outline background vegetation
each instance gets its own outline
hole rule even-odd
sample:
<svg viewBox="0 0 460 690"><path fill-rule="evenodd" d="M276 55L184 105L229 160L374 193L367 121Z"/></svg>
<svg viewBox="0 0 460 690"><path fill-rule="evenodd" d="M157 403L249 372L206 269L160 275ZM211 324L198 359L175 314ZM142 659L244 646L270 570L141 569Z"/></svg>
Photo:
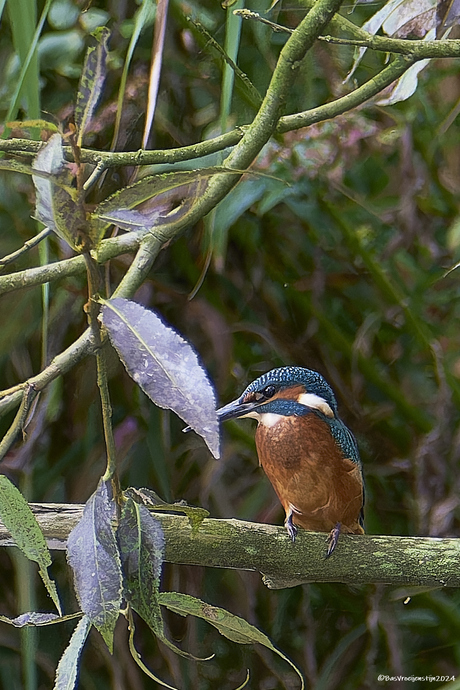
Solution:
<svg viewBox="0 0 460 690"><path fill-rule="evenodd" d="M386 108L371 104L321 124L272 138L254 166L271 177L246 177L212 214L164 249L135 299L161 313L199 351L223 404L234 397L257 375L276 366L292 363L321 371L336 390L343 419L354 431L360 444L367 486L366 529L371 534L457 536L459 524L459 293L457 271L448 272L460 258L458 107L460 93L457 60L436 60L423 72L418 90L408 101ZM379 585L352 589L340 584L315 584L282 591L267 591L257 574L166 565L162 587L196 595L257 625L299 666L313 688L377 687L377 675L457 675L460 663L460 594L452 590L418 593L405 605L405 594ZM207 508L213 516L281 523L283 514L270 485L257 465L251 421L231 423L224 429L222 460L215 462L199 437L181 434L182 421L148 402L113 355L110 384L123 486L151 486L167 501L182 500ZM255 109L238 83L233 91L229 73L207 39L186 17L194 16L237 61L260 92L264 94L285 36L248 21L240 29L237 19L214 1L170 1L158 106L150 149L188 145L252 120ZM100 23L112 29L106 88L87 145L103 151L111 146L119 85L137 6L116 0L94 3L86 13L72 0L54 0L40 38L38 55L13 113L10 109L20 69L43 6L24 1L8 3L0 34L1 121L45 113L62 124L70 120L89 33ZM89 358L62 379L56 380L40 400L24 441L7 454L1 468L33 502L86 502L106 465L94 362ZM0 386L5 389L32 375L85 329L86 282L82 275L50 284L49 311L38 287L0 297ZM200 657L215 652L214 661L185 661L157 644L146 628L138 631L137 646L154 672L181 688L236 688L250 669L250 688L298 687L298 679L283 662L262 648L235 646L202 622L169 615L170 636ZM73 625L22 631L0 626L0 683L6 688L49 688ZM354 58L352 48L318 43L304 62L287 106L287 112L303 111L348 91L343 82ZM126 629L120 621L113 658L94 631L83 654L80 687L138 689L156 686L137 669L126 648ZM117 148L135 151L141 144L151 50L153 14L141 34L129 71ZM38 230L31 214L32 186L28 177L3 172L0 185L1 255L14 251ZM0 552L1 612L11 616L32 609L49 610L46 594L30 566L13 551ZM62 243L54 239L19 259L15 271L69 255ZM53 568L67 612L75 609L64 556L58 553ZM386 55L367 53L354 78L361 84L382 65ZM114 170L94 194L95 202L126 182L127 170ZM293 28L306 13L301 4L285 3L276 19ZM376 8L358 6L349 19L360 25ZM120 258L109 266L114 283L129 259ZM398 681L392 687L425 687L424 683ZM266 2L253 0L250 10L266 11ZM12 421L12 413L0 421L3 433Z"/></svg>

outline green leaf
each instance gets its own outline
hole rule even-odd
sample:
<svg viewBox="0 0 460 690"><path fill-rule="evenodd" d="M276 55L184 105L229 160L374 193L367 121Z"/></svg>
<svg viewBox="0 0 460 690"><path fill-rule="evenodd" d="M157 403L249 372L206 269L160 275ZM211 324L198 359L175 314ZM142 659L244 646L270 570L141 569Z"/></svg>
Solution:
<svg viewBox="0 0 460 690"><path fill-rule="evenodd" d="M115 516L115 504L111 496L109 483L100 481L96 491L87 502L81 519L69 535L67 545L67 559L74 572L75 587L82 610L101 634L111 653L113 650L113 634L120 610L122 590L122 581L120 557L113 527Z"/></svg>
<svg viewBox="0 0 460 690"><path fill-rule="evenodd" d="M126 55L120 80L117 101L117 110L113 137L111 146L111 150L118 150L117 144L119 132L123 111L123 104L130 64L142 30L147 26L155 10L155 5L154 0L142 0L134 16L134 25Z"/></svg>
<svg viewBox="0 0 460 690"><path fill-rule="evenodd" d="M301 690L304 690L304 679L299 669L279 650L275 647L266 635L243 619L230 613L224 609L210 605L203 601L192 596L176 592L160 592L159 597L160 604L182 616L193 615L206 621L215 627L222 635L239 644L246 644L259 643L276 653L292 667L298 675L301 681Z"/></svg>
<svg viewBox="0 0 460 690"><path fill-rule="evenodd" d="M79 660L83 646L91 628L91 622L88 616L84 616L79 622L74 631L70 640L69 644L59 662L56 672L55 682L53 690L72 690L75 688L78 674Z"/></svg>
<svg viewBox="0 0 460 690"><path fill-rule="evenodd" d="M53 123L46 120L40 119L31 119L33 120L17 121L8 122L7 125L10 129L38 129L55 133L60 131L57 125Z"/></svg>
<svg viewBox="0 0 460 690"><path fill-rule="evenodd" d="M129 613L129 649L133 658L136 663L146 675L161 685L169 690L177 690L177 688L166 683L156 676L146 667L141 658L141 655L137 651L134 644L134 640L135 626L132 615L131 610Z"/></svg>
<svg viewBox="0 0 460 690"><path fill-rule="evenodd" d="M157 601L161 571L164 553L164 535L160 524L150 514L146 507L135 503L132 499L128 499L123 508L117 532L119 546L124 579L124 596L130 603L132 607L147 623L153 632L163 638L163 622L160 608Z"/></svg>
<svg viewBox="0 0 460 690"><path fill-rule="evenodd" d="M5 475L0 475L0 517L21 551L28 559L37 562L39 569L39 573L49 594L60 615L61 609L59 599L54 581L49 576L47 569L53 562L43 534L35 517L26 501L20 492Z"/></svg>
<svg viewBox="0 0 460 690"><path fill-rule="evenodd" d="M140 503L147 506L151 506L155 512L169 512L185 514L189 519L192 529L192 534L196 533L204 519L209 516L209 511L201 507L189 506L183 501L172 503L167 503L156 494L153 490L146 488L138 488L130 487L123 492L125 496L133 499L136 503Z"/></svg>
<svg viewBox="0 0 460 690"><path fill-rule="evenodd" d="M93 115L101 94L106 74L107 43L110 35L109 29L102 27L93 33L96 45L88 47L77 93L75 112L75 122L78 132L77 146L81 146L82 141L84 134Z"/></svg>
<svg viewBox="0 0 460 690"><path fill-rule="evenodd" d="M132 185L123 188L99 204L92 218L93 232L96 237L102 237L108 227L113 224L128 231L137 230L142 228L149 229L180 220L184 221L194 206L195 202L204 192L208 184L209 178L217 174L242 175L241 171L234 171L220 167L215 167L186 171L167 173L146 177Z"/></svg>
<svg viewBox="0 0 460 690"><path fill-rule="evenodd" d="M57 177L47 172L35 169L29 164L14 160L4 160L0 160L0 169L15 172L23 173L46 180L65 189L70 193L72 192L70 187L60 182Z"/></svg>
<svg viewBox="0 0 460 690"><path fill-rule="evenodd" d="M201 507L189 506L179 502L175 503L166 503L154 506L153 510L157 512L165 512L182 513L188 517L192 530L192 535L196 533L204 519L209 516L209 511Z"/></svg>
<svg viewBox="0 0 460 690"><path fill-rule="evenodd" d="M124 596L131 606L143 619L149 626L152 631L164 644L177 653L182 656L195 659L192 655L178 648L166 638L161 610L158 600L160 578L164 553L164 536L160 523L153 517L145 506L136 503L129 498L123 508L117 533L124 577Z"/></svg>
<svg viewBox="0 0 460 690"><path fill-rule="evenodd" d="M250 105L257 111L262 103L262 96L246 74L238 66L235 61L205 28L202 23L193 17L186 18L195 30L204 37L205 41L204 45L206 50L214 51L220 58L222 58L233 72L244 96ZM227 4L224 5L225 0L222 5L225 9L235 4L238 0L227 0ZM235 39L237 45L235 52L239 46L239 30ZM232 14L232 19L237 19Z"/></svg>

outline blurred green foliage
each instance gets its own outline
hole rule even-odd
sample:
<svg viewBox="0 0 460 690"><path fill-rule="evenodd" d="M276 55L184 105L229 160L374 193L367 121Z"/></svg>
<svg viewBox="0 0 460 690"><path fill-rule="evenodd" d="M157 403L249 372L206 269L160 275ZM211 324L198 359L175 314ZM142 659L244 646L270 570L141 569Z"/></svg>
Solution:
<svg viewBox="0 0 460 690"><path fill-rule="evenodd" d="M273 367L292 363L321 371L336 391L342 416L359 440L367 485L366 528L369 533L457 536L459 524L459 290L456 270L448 272L460 259L459 207L460 163L458 108L460 85L457 61L438 60L423 73L417 93L406 102L386 109L371 105L306 129L273 138L254 165L267 176L247 176L218 207L215 213L165 249L135 299L158 310L200 353L223 404L237 395L250 380ZM404 605L405 594L379 585L352 589L340 584L311 585L284 591L267 591L257 574L165 565L163 588L189 593L227 609L261 628L303 671L309 684L317 689L377 687L377 675L456 675L460 665L460 594L452 590L416 594ZM200 438L181 434L181 420L153 406L131 381L114 355L110 363L115 432L123 486L152 486L166 501L181 500L207 508L213 516L282 522L282 512L272 488L257 465L251 420L228 424L223 431L223 460L213 461ZM94 490L105 463L94 362L89 359L42 394L25 439L10 452L1 467L34 501L84 502ZM190 144L217 133L225 120L229 127L250 122L256 111L237 82L226 119L221 114L223 63L187 16L199 21L222 46L226 39L226 11L217 3L204 0L171 0L161 84L151 147L166 148ZM59 122L69 122L89 31L106 22L112 32L106 89L86 145L102 149L110 147L120 75L133 27L136 4L102 0L83 13L77 0L54 0L39 41L40 81L20 96L18 117L28 117L39 92L41 110ZM182 689L236 688L250 669L251 689L298 688L298 680L281 661L264 650L233 645L201 621L166 615L172 638L196 655L217 654L213 661L197 663L180 658L158 644L140 623L136 643L150 669ZM40 289L34 288L1 297L0 388L11 387L41 369L42 313ZM0 686L12 688L48 688L73 626L66 624L26 633L0 626ZM347 91L342 82L353 58L351 49L318 44L303 65L286 112L295 112L321 104ZM113 659L94 632L83 654L80 688L155 688L135 665L126 648L126 630L120 620ZM2 172L0 188L0 237L2 255L12 252L37 232L31 213L32 186L26 177ZM86 284L82 276L50 285L49 358L63 349L85 329ZM125 96L119 149L134 150L140 146L151 48L151 18L134 53ZM286 36L247 21L238 40L238 64L263 94ZM49 611L49 601L36 577L24 593L24 561L4 551L0 553L1 613L14 616L30 607ZM11 1L4 12L0 42L0 121L4 122L20 70ZM63 554L56 554L54 569L66 612L76 607ZM381 67L385 56L367 54L356 75L359 84ZM278 21L294 27L305 12L300 4L278 9ZM123 170L108 174L100 199L127 180ZM40 263L36 248L14 265L15 270ZM50 260L63 258L67 251L58 241L49 241ZM109 267L114 285L127 266L121 258ZM23 11L36 18L44 6L22 1ZM360 25L371 10L358 7L351 19ZM392 688L427 687L424 683L399 681ZM268 3L252 0L251 10L265 12ZM2 433L12 421L12 414L0 422Z"/></svg>

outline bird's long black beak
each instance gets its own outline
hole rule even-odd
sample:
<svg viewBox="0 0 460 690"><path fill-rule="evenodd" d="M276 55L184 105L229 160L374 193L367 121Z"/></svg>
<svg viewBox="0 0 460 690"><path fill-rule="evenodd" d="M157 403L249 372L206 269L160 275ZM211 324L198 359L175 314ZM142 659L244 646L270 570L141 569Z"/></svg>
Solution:
<svg viewBox="0 0 460 690"><path fill-rule="evenodd" d="M216 411L217 417L219 422L223 422L227 420L242 417L246 415L258 407L258 403L250 402L245 403L238 399L229 403ZM188 426L181 430L185 433L190 432L192 427Z"/></svg>
<svg viewBox="0 0 460 690"><path fill-rule="evenodd" d="M222 422L231 419L242 417L246 415L250 412L254 410L258 405L253 402L241 402L240 398L229 403L221 408L217 410L217 416L219 421Z"/></svg>

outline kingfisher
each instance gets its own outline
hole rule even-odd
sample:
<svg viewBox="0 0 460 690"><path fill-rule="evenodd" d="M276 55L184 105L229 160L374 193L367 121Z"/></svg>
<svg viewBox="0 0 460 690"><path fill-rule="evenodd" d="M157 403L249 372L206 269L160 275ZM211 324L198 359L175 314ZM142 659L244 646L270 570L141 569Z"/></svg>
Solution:
<svg viewBox="0 0 460 690"><path fill-rule="evenodd" d="M363 534L364 485L361 460L356 440L352 433L338 416L337 403L333 391L322 375L312 370L295 366L288 366L271 370L253 381L236 400L217 410L219 421L247 417L258 420L255 440L259 462L271 483L285 511L285 526L291 539L295 541L298 526L307 530L328 532L326 559L335 549L340 533Z"/></svg>

